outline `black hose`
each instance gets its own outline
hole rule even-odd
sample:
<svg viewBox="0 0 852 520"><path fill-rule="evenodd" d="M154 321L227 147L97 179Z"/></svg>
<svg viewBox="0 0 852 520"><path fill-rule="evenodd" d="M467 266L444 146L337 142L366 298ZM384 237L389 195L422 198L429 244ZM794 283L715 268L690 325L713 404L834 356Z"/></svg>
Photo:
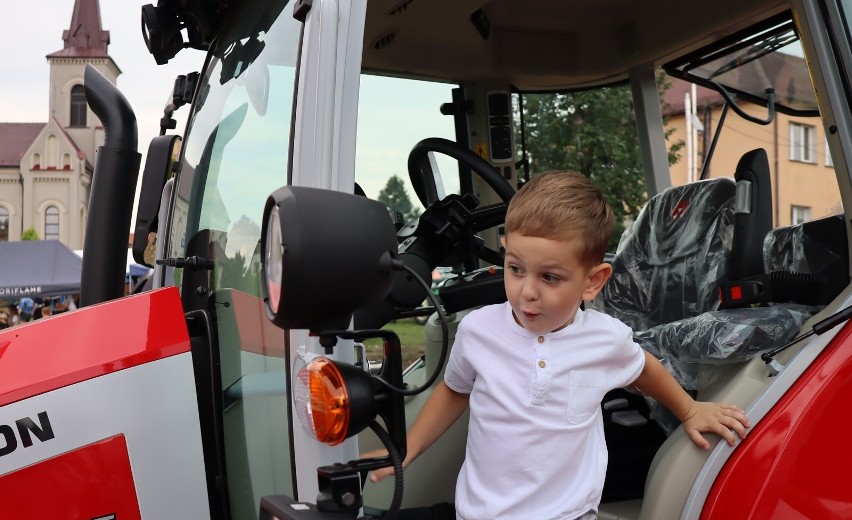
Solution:
<svg viewBox="0 0 852 520"><path fill-rule="evenodd" d="M389 434L374 420L370 422L369 426L387 449L393 465L394 471L394 492L390 506L386 512L382 515L382 520L394 520L400 510L403 494L403 475L402 458L399 451L390 438Z"/></svg>
<svg viewBox="0 0 852 520"><path fill-rule="evenodd" d="M448 343L449 334L446 315L437 299L431 289L415 270L398 260L393 260L394 269L402 269L409 273L425 290L427 297L432 305L435 307L442 330L442 341L441 352L435 369L427 381L422 385L413 389L398 388L378 376L374 376L374 379L378 381L391 391L404 396L412 396L421 393L430 387L437 379L441 370L443 367L449 350Z"/></svg>

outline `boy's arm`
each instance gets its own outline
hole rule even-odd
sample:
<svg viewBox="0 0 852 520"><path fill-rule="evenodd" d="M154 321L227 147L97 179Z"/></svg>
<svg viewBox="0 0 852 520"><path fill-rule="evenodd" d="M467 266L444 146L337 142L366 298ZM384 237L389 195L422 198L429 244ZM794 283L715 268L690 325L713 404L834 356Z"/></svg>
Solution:
<svg viewBox="0 0 852 520"><path fill-rule="evenodd" d="M729 445L735 445L736 439L731 430L732 428L742 440L745 436L745 430L750 424L743 410L733 405L707 402L697 402L688 394L684 390L658 360L647 352L644 352L646 360L642 372L632 385L642 392L653 398L671 410L682 423L685 431L695 444L705 449L709 449L710 445L700 432L711 432L719 434L726 439Z"/></svg>
<svg viewBox="0 0 852 520"><path fill-rule="evenodd" d="M456 392L447 387L444 382L440 381L430 395L407 434L407 452L403 464L404 468L430 447L458 419L468 406L469 395ZM393 468L383 468L373 472L370 477L371 481L376 482L393 473ZM386 455L387 451L373 452L364 456L379 456Z"/></svg>

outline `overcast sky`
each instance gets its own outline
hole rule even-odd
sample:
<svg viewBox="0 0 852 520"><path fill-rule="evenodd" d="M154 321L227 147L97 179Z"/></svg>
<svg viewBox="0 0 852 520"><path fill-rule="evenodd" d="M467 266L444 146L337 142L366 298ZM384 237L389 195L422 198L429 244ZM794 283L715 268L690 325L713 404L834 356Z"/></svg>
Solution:
<svg viewBox="0 0 852 520"><path fill-rule="evenodd" d="M3 68L0 83L0 122L47 122L48 116L49 67L46 56L63 48L62 32L69 28L75 0L36 0L20 1L4 0L0 28L0 41ZM377 164L365 164L371 155L363 150L359 151L360 170L370 171L371 179L359 178L369 196L376 197L388 177L395 173L407 179L406 162L408 151L420 139L432 136L452 137L452 119L437 113L441 102L450 101L449 85L430 85L419 82L407 82L405 88L394 87L386 79L368 83L381 91L381 96L369 95L362 90L361 118L370 124L361 125L359 139L365 149L371 142L383 142L385 157ZM159 133L159 120L170 97L176 75L201 70L205 54L186 48L167 64L158 66L146 49L141 31L141 6L148 3L156 4L156 0L100 0L102 29L110 31L109 53L122 72L116 83L136 113L139 136L139 152L143 154L141 174L149 141ZM410 113L406 117L407 124L392 130L388 124L401 116L387 116L388 107L411 108L416 104L428 108L430 121L414 122ZM189 107L185 106L176 113L177 129L169 133L183 133ZM363 105L376 104L375 110ZM414 199L412 189L408 194Z"/></svg>
<svg viewBox="0 0 852 520"><path fill-rule="evenodd" d="M62 32L69 28L75 0L36 0L23 2L4 2L0 26L0 40L3 50L3 71L0 83L0 122L47 122L48 116L49 66L45 56L63 48ZM140 138L140 151L144 153L150 138L158 134L162 110L169 98L176 75L199 70L203 62L203 54L197 51L185 50L166 65L157 66L153 58L147 51L142 37L140 19L141 6L152 1L120 0L100 0L102 28L109 31L111 40L108 51L122 72L117 81L118 86L136 112ZM179 127L185 122L186 108L177 113Z"/></svg>

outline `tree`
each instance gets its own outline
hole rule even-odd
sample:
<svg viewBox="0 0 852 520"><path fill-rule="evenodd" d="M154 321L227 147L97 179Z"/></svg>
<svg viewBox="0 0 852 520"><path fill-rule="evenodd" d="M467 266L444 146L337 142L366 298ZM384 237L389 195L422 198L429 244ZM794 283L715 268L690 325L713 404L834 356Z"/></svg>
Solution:
<svg viewBox="0 0 852 520"><path fill-rule="evenodd" d="M397 175L393 175L388 181L386 185L380 192L378 196L378 201L386 205L389 209L400 212L406 222L418 216L418 212L415 209L409 197L402 179Z"/></svg>
<svg viewBox="0 0 852 520"><path fill-rule="evenodd" d="M24 230L21 236L21 241L30 240L40 240L40 237L36 230L32 227Z"/></svg>
<svg viewBox="0 0 852 520"><path fill-rule="evenodd" d="M647 198L643 168L640 153L631 93L628 85L565 93L529 95L523 96L523 113L526 130L525 139L531 175L555 169L577 171L587 176L599 186L613 209L616 220L616 228L610 243L610 250L614 250L628 220L635 218ZM679 159L677 152L684 144L680 141L670 146L669 160L672 164ZM659 81L661 91L667 89L669 85ZM667 138L673 130L668 130L666 134Z"/></svg>

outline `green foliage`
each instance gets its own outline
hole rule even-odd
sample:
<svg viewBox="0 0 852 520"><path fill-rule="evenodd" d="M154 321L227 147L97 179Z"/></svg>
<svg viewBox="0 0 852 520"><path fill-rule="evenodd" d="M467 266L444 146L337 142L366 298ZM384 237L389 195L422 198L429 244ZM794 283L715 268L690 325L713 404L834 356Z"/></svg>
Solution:
<svg viewBox="0 0 852 520"><path fill-rule="evenodd" d="M241 252L237 251L232 257L228 257L221 261L217 267L221 275L217 288L233 288L262 298L262 290L261 285L259 257L257 262L248 263L245 256Z"/></svg>
<svg viewBox="0 0 852 520"><path fill-rule="evenodd" d="M33 226L23 231L21 238L22 241L27 240L40 240L40 236Z"/></svg>
<svg viewBox="0 0 852 520"><path fill-rule="evenodd" d="M378 196L378 201L384 204L392 210L400 212L406 222L418 216L418 212L415 209L409 197L402 179L398 175L393 175L388 181L386 185L380 192Z"/></svg>
<svg viewBox="0 0 852 520"><path fill-rule="evenodd" d="M587 176L600 187L613 209L616 219L616 228L610 243L610 250L614 250L627 222L635 217L647 199L645 182L630 88L626 85L566 93L525 95L523 99L523 112L526 129L526 144L531 175L551 170L566 170L579 172ZM671 147L669 151L670 164L677 161L682 142ZM661 81L661 90L668 87ZM520 142L520 137L516 135L516 142Z"/></svg>

